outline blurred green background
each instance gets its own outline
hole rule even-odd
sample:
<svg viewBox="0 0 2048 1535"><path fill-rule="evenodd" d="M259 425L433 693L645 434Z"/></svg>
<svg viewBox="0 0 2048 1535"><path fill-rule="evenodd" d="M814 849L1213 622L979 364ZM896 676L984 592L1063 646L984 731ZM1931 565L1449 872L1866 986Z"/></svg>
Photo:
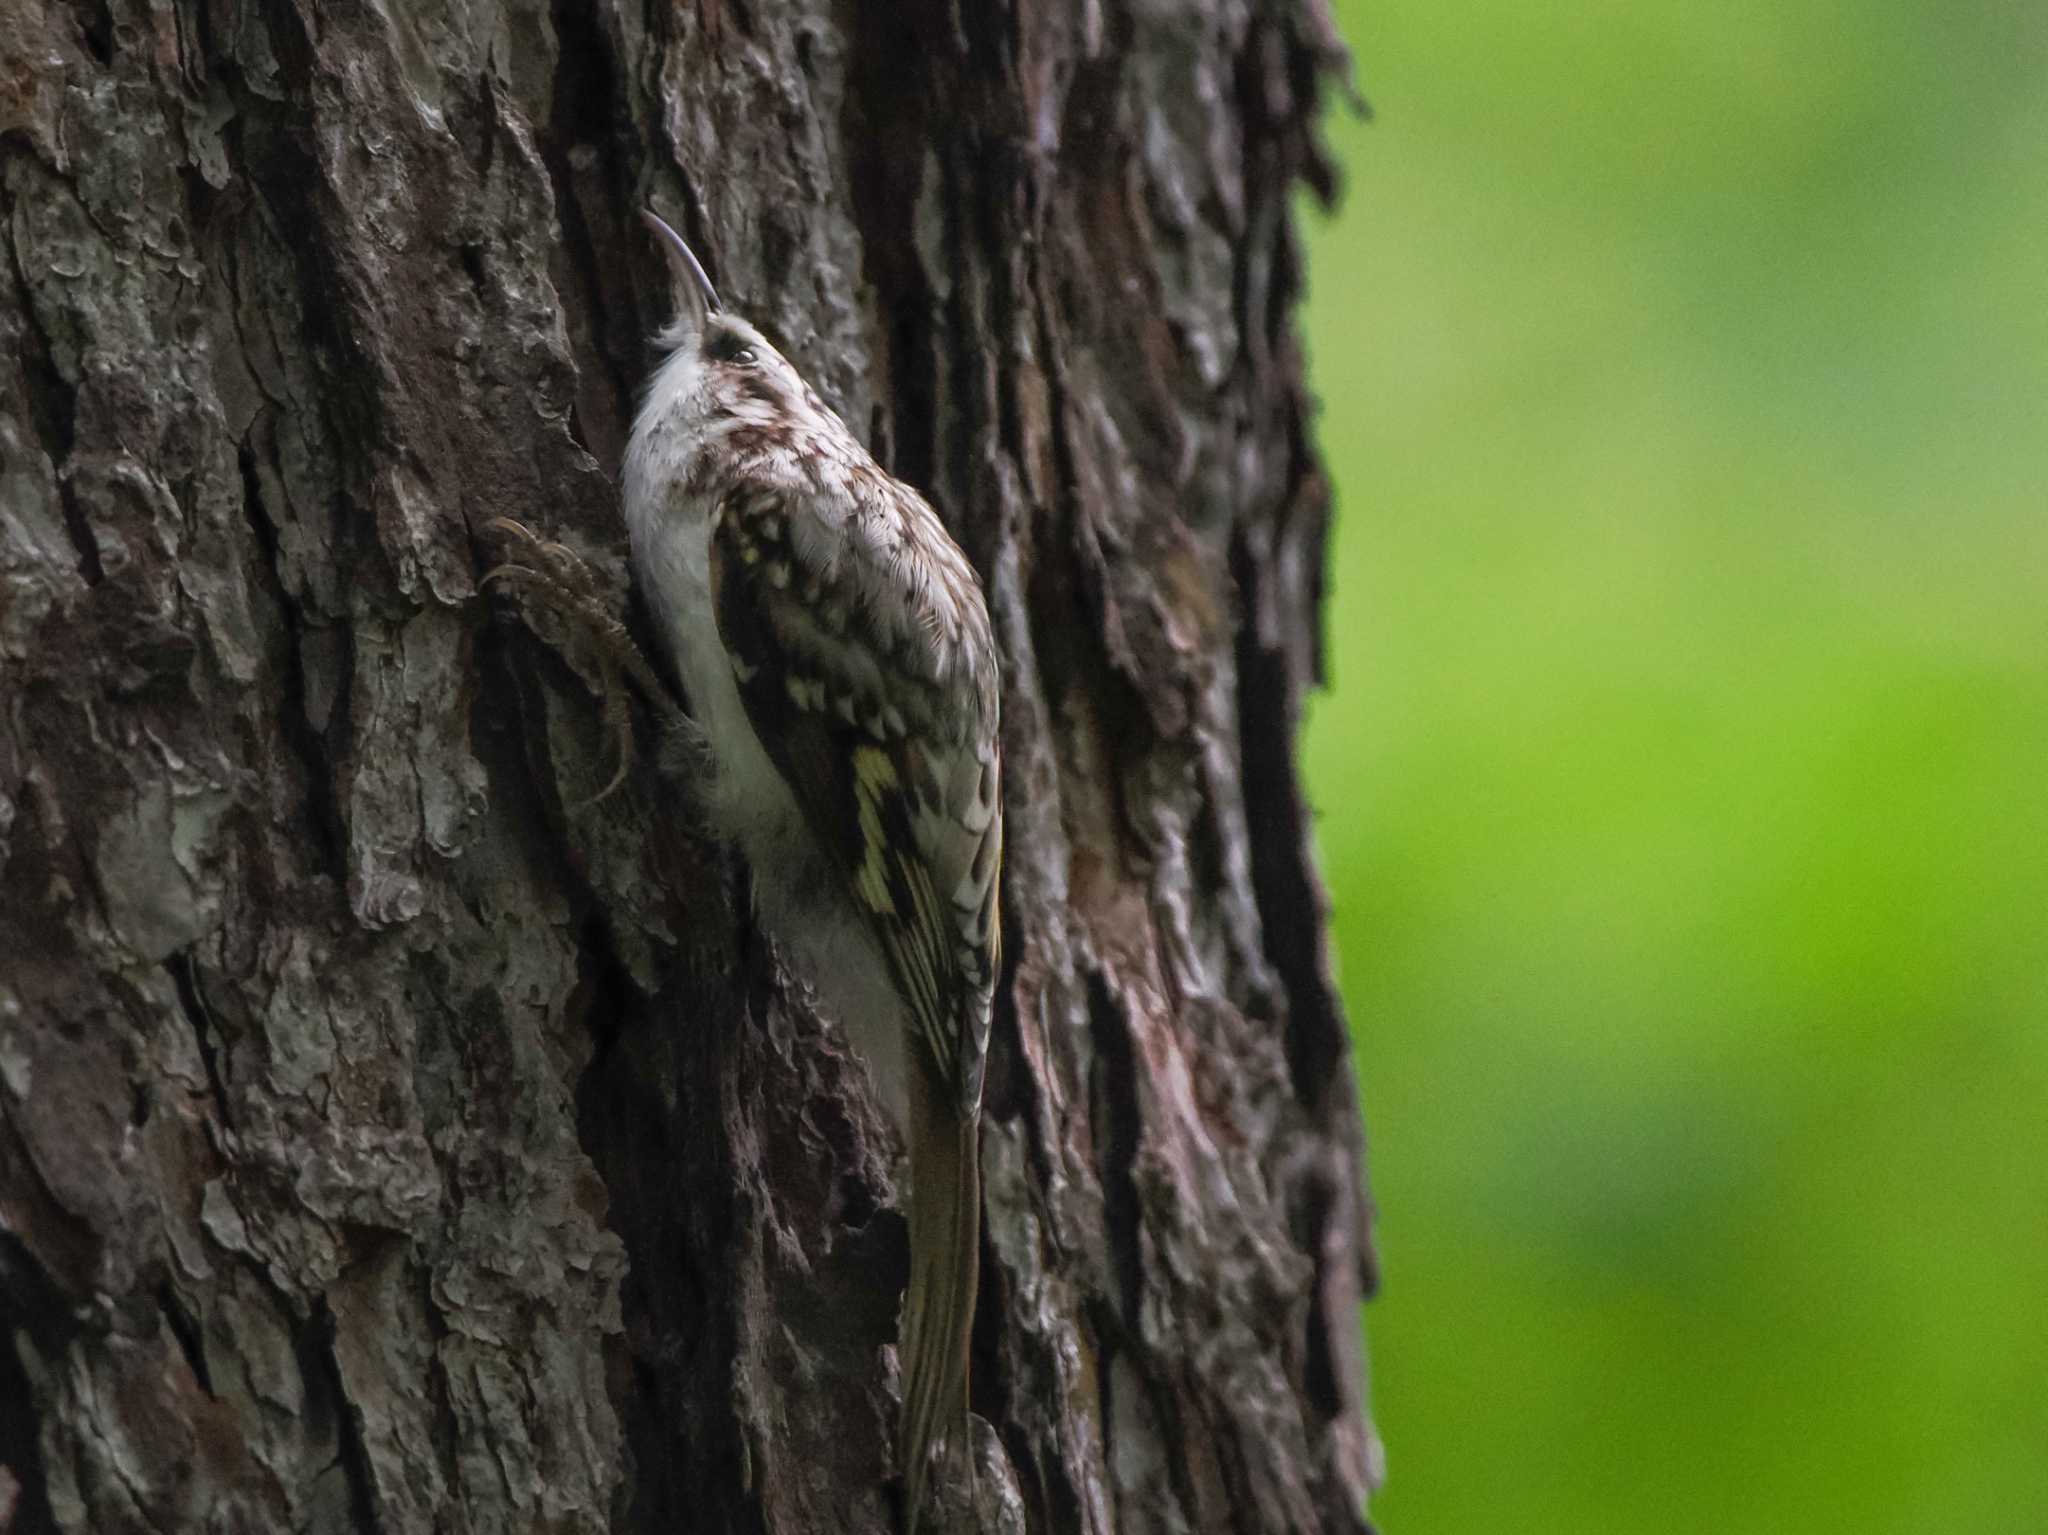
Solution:
<svg viewBox="0 0 2048 1535"><path fill-rule="evenodd" d="M1391 1479L1374 1512L1389 1533L2048 1531L2048 10L2019 4L1637 0L1530 7L1494 0L1363 0L1338 7L1376 123L1330 115L1349 194L1334 219L1311 214L1308 333L1339 512L1330 636L1334 690L1315 704L1306 748L1370 1130L1386 1288L1366 1315Z"/></svg>

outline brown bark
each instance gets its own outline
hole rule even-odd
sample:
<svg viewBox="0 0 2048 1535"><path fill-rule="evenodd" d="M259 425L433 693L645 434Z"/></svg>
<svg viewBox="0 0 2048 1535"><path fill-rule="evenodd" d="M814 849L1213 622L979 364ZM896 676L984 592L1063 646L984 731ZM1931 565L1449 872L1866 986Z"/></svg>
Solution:
<svg viewBox="0 0 2048 1535"><path fill-rule="evenodd" d="M613 473L666 275L631 214L650 199L684 223L731 301L763 322L899 474L931 492L986 579L1006 659L1007 942L983 1132L987 1228L973 1386L985 1527L1019 1532L1356 1530L1373 1461L1356 1310L1371 1275L1358 1118L1291 741L1314 673L1327 501L1304 429L1289 188L1320 169L1309 119L1336 50L1317 0L1171 5L469 0L6 0L0 18L0 1484L0 1530L420 1532L893 1529L889 1346L906 1259L892 1146L833 1033L782 987L729 857L679 825L650 763L593 809L612 762L580 664L478 595L479 527L508 514L585 550L627 603Z"/></svg>

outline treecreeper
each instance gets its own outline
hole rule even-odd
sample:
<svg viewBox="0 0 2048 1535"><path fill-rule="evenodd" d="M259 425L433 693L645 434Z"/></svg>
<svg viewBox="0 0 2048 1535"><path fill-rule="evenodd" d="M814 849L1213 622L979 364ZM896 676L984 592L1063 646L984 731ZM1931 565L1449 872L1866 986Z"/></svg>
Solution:
<svg viewBox="0 0 2048 1535"><path fill-rule="evenodd" d="M1000 944L999 889L1003 831L997 657L981 581L924 496L884 471L760 330L722 305L695 254L664 220L644 215L669 258L678 302L623 455L622 495L635 579L688 707L680 709L574 557L513 523L497 525L517 551L490 576L530 589L600 643L608 694L624 668L663 716L671 776L686 781L696 812L746 858L758 914L786 959L864 1056L874 1088L909 1148L911 1273L901 1312L902 1415L897 1446L908 1530L916 1535L934 1465L972 1467L966 1444L968 1345L978 1279L980 1098Z"/></svg>

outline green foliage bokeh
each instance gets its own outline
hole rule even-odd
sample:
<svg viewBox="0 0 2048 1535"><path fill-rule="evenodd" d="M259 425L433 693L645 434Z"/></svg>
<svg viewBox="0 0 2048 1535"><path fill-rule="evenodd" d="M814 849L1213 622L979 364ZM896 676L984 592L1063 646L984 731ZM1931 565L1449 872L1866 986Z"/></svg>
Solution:
<svg viewBox="0 0 2048 1535"><path fill-rule="evenodd" d="M1305 749L1368 1115L1386 1287L1366 1316L1391 1477L1374 1515L1394 1535L1507 1531L2037 1534L2048 1516L2048 12L1979 0L1740 0L1735 4L1375 0L1338 6L1375 123L1334 110L1327 131L1349 189L1335 218L1311 215L1307 331L1338 510L1329 639L1333 690L1315 702Z"/></svg>

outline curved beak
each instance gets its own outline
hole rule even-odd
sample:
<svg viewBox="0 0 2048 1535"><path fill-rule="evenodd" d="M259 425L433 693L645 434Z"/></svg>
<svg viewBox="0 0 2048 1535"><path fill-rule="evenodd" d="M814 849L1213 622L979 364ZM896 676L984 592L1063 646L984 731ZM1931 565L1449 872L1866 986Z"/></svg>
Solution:
<svg viewBox="0 0 2048 1535"><path fill-rule="evenodd" d="M722 308L716 292L698 259L680 235L664 220L650 209L644 209L641 217L660 241L683 290L683 303L694 312L694 318L700 325L707 314L717 312Z"/></svg>

